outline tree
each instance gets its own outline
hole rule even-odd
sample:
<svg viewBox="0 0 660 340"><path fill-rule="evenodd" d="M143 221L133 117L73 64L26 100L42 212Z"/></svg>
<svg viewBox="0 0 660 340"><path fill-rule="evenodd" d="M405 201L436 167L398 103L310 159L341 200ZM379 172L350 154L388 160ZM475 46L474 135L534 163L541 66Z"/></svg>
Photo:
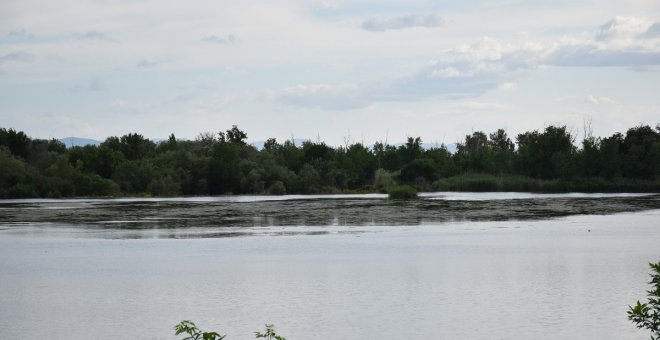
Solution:
<svg viewBox="0 0 660 340"><path fill-rule="evenodd" d="M495 133L491 133L489 143L493 151L495 172L500 173L510 173L512 169L512 163L514 152L514 144L503 129L498 129Z"/></svg>
<svg viewBox="0 0 660 340"><path fill-rule="evenodd" d="M653 179L658 171L660 163L660 135L647 125L642 125L628 130L622 145L624 154L623 171L625 177Z"/></svg>
<svg viewBox="0 0 660 340"><path fill-rule="evenodd" d="M214 195L232 193L237 193L240 188L240 179L241 175L239 165L239 156L238 151L234 146L227 143L217 143L214 148L212 157L209 162L209 176L208 181L210 194Z"/></svg>
<svg viewBox="0 0 660 340"><path fill-rule="evenodd" d="M464 171L485 172L491 173L494 169L493 147L489 143L487 135L481 131L477 131L470 135L466 135L464 143L457 143L457 158L462 165ZM501 140L497 142L503 143Z"/></svg>
<svg viewBox="0 0 660 340"><path fill-rule="evenodd" d="M603 177L607 178L620 177L622 174L621 167L622 169L622 155L621 151L623 143L623 135L620 133L616 133L610 137L602 139L600 143L600 164L601 166L600 173Z"/></svg>
<svg viewBox="0 0 660 340"><path fill-rule="evenodd" d="M245 141L247 138L247 134L243 131L239 129L236 125L233 125L231 129L230 129L225 132L220 132L218 133L220 141L229 143L245 145Z"/></svg>
<svg viewBox="0 0 660 340"><path fill-rule="evenodd" d="M10 151L14 156L21 157L24 159L28 159L30 145L31 141L29 137L22 131L17 131L13 129L8 129L0 128L0 146L4 146L8 147Z"/></svg>
<svg viewBox="0 0 660 340"><path fill-rule="evenodd" d="M648 303L641 303L638 300L635 306L629 306L628 317L639 329L646 328L651 332L650 340L660 340L660 262L649 264L652 272L650 275L652 279L649 283L654 287L647 291Z"/></svg>
<svg viewBox="0 0 660 340"><path fill-rule="evenodd" d="M575 175L574 157L576 153L576 147L573 145L574 137L567 131L566 126L547 126L542 134L536 131L519 134L517 138L518 146L518 154L517 158L519 170L526 175L545 179L558 178L566 178Z"/></svg>
<svg viewBox="0 0 660 340"><path fill-rule="evenodd" d="M126 159L131 160L138 160L150 156L154 153L155 149L155 144L150 140L145 138L141 135L136 133L130 133L125 135L120 138L120 150L124 155Z"/></svg>

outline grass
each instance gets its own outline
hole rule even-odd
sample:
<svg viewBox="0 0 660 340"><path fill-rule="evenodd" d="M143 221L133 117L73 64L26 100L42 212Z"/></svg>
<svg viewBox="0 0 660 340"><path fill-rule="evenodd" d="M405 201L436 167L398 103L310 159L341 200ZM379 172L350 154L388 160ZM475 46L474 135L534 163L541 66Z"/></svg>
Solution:
<svg viewBox="0 0 660 340"><path fill-rule="evenodd" d="M534 192L660 192L660 180L644 180L619 178L615 179L595 178L578 178L567 180L556 179L546 180L522 176L500 176L484 174L465 174L436 180L432 186L433 190L442 191L460 191L483 192L513 191Z"/></svg>

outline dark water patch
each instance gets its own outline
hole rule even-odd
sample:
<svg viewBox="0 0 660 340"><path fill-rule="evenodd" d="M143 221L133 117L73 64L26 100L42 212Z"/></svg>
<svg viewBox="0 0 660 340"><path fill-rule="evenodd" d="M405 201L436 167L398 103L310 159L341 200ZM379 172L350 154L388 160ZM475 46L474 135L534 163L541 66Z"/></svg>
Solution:
<svg viewBox="0 0 660 340"><path fill-rule="evenodd" d="M305 227L318 227L325 230L311 231L312 235L328 233L334 227L389 226L432 224L461 221L493 221L545 219L573 215L590 214L608 214L639 211L660 208L660 195L603 195L593 196L509 194L501 198L476 193L462 194L452 199L444 199L439 195L407 201L394 201L367 195L363 197L320 197L312 199L286 199L272 200L240 199L228 200L192 199L88 200L0 201L0 231L5 232L31 226L35 228L61 227L65 229L87 231L91 234L112 235L99 237L148 238L234 237L261 233L260 227L287 227L284 231L265 233L271 235L309 234Z"/></svg>

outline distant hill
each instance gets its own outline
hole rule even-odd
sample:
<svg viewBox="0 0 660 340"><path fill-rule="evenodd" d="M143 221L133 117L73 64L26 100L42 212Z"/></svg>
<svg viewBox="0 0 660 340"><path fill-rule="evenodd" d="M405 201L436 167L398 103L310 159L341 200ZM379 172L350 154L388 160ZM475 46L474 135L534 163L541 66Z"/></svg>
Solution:
<svg viewBox="0 0 660 340"><path fill-rule="evenodd" d="M84 138L74 137L65 137L58 140L61 142L68 148L78 146L95 145L99 146L102 142L97 140Z"/></svg>

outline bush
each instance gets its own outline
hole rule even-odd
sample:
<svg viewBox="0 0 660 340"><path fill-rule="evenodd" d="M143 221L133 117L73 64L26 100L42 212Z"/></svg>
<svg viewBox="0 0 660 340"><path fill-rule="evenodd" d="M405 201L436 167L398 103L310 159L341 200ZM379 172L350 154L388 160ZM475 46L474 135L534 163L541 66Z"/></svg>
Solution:
<svg viewBox="0 0 660 340"><path fill-rule="evenodd" d="M175 335L183 334L187 334L189 336L182 340L220 340L224 339L227 335L221 335L216 332L203 332L195 326L194 322L187 320L182 321L174 327L175 331Z"/></svg>
<svg viewBox="0 0 660 340"><path fill-rule="evenodd" d="M410 186L406 185L401 185L392 188L388 190L388 197L391 199L412 199L417 197L417 190L414 188Z"/></svg>
<svg viewBox="0 0 660 340"><path fill-rule="evenodd" d="M649 264L652 271L651 275L652 279L650 283L653 287L652 289L647 291L648 303L641 303L638 301L634 307L629 306L628 316L629 320L636 324L637 328L645 328L652 332L650 338L652 340L660 340L660 262Z"/></svg>
<svg viewBox="0 0 660 340"><path fill-rule="evenodd" d="M269 193L273 195L285 195L286 193L286 188L283 182L278 180L277 180L273 182L268 190Z"/></svg>
<svg viewBox="0 0 660 340"><path fill-rule="evenodd" d="M223 340L227 335L221 335L216 332L203 332L191 321L185 320L174 326L176 336L182 334L189 335L182 340ZM274 325L270 324L266 324L266 329L264 333L254 332L256 338L264 338L268 340L287 340L282 336L277 334L274 329Z"/></svg>
<svg viewBox="0 0 660 340"><path fill-rule="evenodd" d="M381 168L376 170L374 177L374 186L379 192L386 193L388 189L396 185L394 178L396 174Z"/></svg>

